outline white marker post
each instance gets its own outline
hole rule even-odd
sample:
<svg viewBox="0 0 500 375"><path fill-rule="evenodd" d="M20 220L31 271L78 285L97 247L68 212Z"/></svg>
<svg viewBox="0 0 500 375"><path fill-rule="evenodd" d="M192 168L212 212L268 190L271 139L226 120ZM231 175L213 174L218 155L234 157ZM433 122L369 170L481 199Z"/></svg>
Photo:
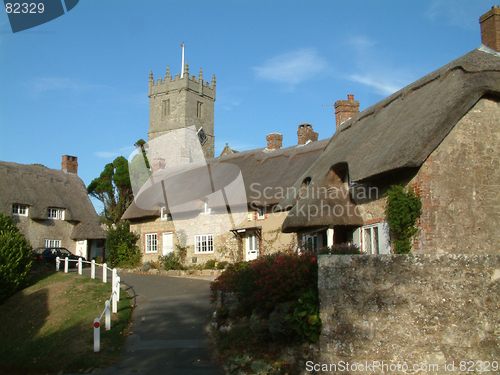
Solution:
<svg viewBox="0 0 500 375"><path fill-rule="evenodd" d="M100 319L98 318L97 317L94 321L93 325L94 327L94 352L96 352L96 353L100 351Z"/></svg>
<svg viewBox="0 0 500 375"><path fill-rule="evenodd" d="M107 283L107 265L105 262L102 266L103 270L103 278L102 276L103 283Z"/></svg>
<svg viewBox="0 0 500 375"><path fill-rule="evenodd" d="M91 279L95 279L95 260L92 260L91 263Z"/></svg>

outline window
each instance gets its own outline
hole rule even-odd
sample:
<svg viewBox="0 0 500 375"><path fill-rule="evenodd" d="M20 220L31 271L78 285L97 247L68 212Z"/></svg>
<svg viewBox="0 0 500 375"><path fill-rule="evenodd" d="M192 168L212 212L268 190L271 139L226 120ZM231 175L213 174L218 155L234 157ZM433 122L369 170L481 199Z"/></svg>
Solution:
<svg viewBox="0 0 500 375"><path fill-rule="evenodd" d="M197 116L198 118L202 118L202 107L203 103L199 101L197 103Z"/></svg>
<svg viewBox="0 0 500 375"><path fill-rule="evenodd" d="M212 253L214 252L213 245L213 235L209 234L207 235L196 235L195 238L195 253Z"/></svg>
<svg viewBox="0 0 500 375"><path fill-rule="evenodd" d="M161 219L164 220L172 220L172 217L170 213L167 213L166 207L162 207L161 210Z"/></svg>
<svg viewBox="0 0 500 375"><path fill-rule="evenodd" d="M355 230L353 234L353 243L359 246L362 251L367 254L386 254L390 253L389 227L387 223L383 222L379 222L361 227Z"/></svg>
<svg viewBox="0 0 500 375"><path fill-rule="evenodd" d="M24 216L28 216L28 207L29 206L25 205L14 204L12 207L12 211L13 215Z"/></svg>
<svg viewBox="0 0 500 375"><path fill-rule="evenodd" d="M47 248L61 247L61 240L48 239L44 239L44 247Z"/></svg>
<svg viewBox="0 0 500 375"><path fill-rule="evenodd" d="M369 254L379 254L379 243L378 239L379 237L379 233L378 226L370 226L362 228L363 251Z"/></svg>
<svg viewBox="0 0 500 375"><path fill-rule="evenodd" d="M145 235L145 253L156 253L158 248L157 233L150 233Z"/></svg>
<svg viewBox="0 0 500 375"><path fill-rule="evenodd" d="M266 208L264 207L259 207L261 208L257 208L257 220L264 220L266 217L265 218Z"/></svg>
<svg viewBox="0 0 500 375"><path fill-rule="evenodd" d="M162 101L162 116L164 117L170 115L170 99L167 99Z"/></svg>
<svg viewBox="0 0 500 375"><path fill-rule="evenodd" d="M203 129L204 128L200 128L197 133L200 143L203 146L206 142L208 139Z"/></svg>
<svg viewBox="0 0 500 375"><path fill-rule="evenodd" d="M212 212L208 202L204 202L204 213L207 214L211 214Z"/></svg>
<svg viewBox="0 0 500 375"><path fill-rule="evenodd" d="M48 208L47 215L48 218L51 219L60 220L64 220L65 215L65 211L64 209L56 208Z"/></svg>

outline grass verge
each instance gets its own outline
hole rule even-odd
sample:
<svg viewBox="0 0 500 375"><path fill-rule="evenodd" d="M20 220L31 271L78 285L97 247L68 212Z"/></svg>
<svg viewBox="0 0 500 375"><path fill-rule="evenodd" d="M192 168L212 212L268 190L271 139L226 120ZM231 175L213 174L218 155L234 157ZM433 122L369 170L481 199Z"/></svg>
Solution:
<svg viewBox="0 0 500 375"><path fill-rule="evenodd" d="M104 302L111 296L111 284L79 275L49 272L33 277L31 286L19 292L6 301L0 308L0 320L3 324L2 333L2 344L0 348L0 374L37 374L80 373L92 368L104 367L116 361L121 353L129 330L132 313L131 299L126 292L121 291L117 314L112 314L111 331L104 330L104 316L102 320L101 337L101 350L98 354L93 352L93 320L100 316L104 308Z"/></svg>

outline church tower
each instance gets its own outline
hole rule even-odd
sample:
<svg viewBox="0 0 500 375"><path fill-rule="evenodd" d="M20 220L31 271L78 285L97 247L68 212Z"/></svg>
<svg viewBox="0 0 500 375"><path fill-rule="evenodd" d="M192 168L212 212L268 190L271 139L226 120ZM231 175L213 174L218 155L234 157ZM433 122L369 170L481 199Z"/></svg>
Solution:
<svg viewBox="0 0 500 375"><path fill-rule="evenodd" d="M195 126L203 151L205 158L213 158L215 138L214 131L214 107L216 86L215 73L212 77L211 84L203 81L203 73L201 68L198 77L190 75L187 61L183 67L182 74L176 74L173 79L167 66L165 79L159 78L155 84L152 71L151 70L149 77L150 117L149 124L148 141L174 130Z"/></svg>

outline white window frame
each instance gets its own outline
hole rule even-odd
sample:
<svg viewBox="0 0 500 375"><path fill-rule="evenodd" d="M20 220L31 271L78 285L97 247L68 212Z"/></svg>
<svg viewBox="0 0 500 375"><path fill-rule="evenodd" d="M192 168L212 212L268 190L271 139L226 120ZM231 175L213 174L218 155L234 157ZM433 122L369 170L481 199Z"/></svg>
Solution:
<svg viewBox="0 0 500 375"><path fill-rule="evenodd" d="M266 207L264 206L262 207L258 207L256 211L257 213L257 220L264 220L266 217Z"/></svg>
<svg viewBox="0 0 500 375"><path fill-rule="evenodd" d="M172 218L171 214L166 212L166 207L162 207L161 210L161 220L172 220Z"/></svg>
<svg viewBox="0 0 500 375"><path fill-rule="evenodd" d="M205 254L214 253L214 249L213 234L206 234L204 235L195 235L195 254Z"/></svg>
<svg viewBox="0 0 500 375"><path fill-rule="evenodd" d="M146 233L145 236L145 253L157 253L158 251L158 237L157 233Z"/></svg>
<svg viewBox="0 0 500 375"><path fill-rule="evenodd" d="M358 228L354 233L353 238L353 243L359 246L363 253L372 255L381 254L386 254L390 253L389 232L389 228L387 223L383 222L380 222L371 224ZM370 246L368 249L367 246L365 236L369 233L370 242ZM377 241L376 246L373 246L375 240ZM375 231L377 231L377 235L375 235Z"/></svg>
<svg viewBox="0 0 500 375"><path fill-rule="evenodd" d="M204 214L208 215L212 213L212 209L209 207L209 203L205 201L204 204Z"/></svg>
<svg viewBox="0 0 500 375"><path fill-rule="evenodd" d="M53 248L62 247L62 240L48 239L44 239L44 247L47 248Z"/></svg>
<svg viewBox="0 0 500 375"><path fill-rule="evenodd" d="M14 204L12 206L12 211L13 215L19 216L23 216L27 217L28 215L29 206L28 205Z"/></svg>
<svg viewBox="0 0 500 375"><path fill-rule="evenodd" d="M60 208L49 207L47 210L47 215L48 219L59 220L64 220L65 218L65 210Z"/></svg>

